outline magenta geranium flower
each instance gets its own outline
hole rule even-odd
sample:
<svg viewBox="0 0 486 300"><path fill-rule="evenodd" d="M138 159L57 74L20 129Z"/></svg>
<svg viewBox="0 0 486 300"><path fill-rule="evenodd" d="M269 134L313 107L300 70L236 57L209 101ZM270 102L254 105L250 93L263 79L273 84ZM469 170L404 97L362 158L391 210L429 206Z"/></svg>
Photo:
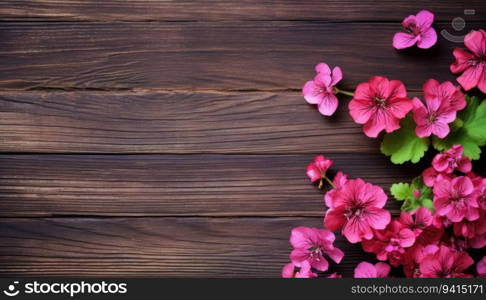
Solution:
<svg viewBox="0 0 486 300"><path fill-rule="evenodd" d="M407 33L401 32L396 33L393 38L393 47L396 49L402 49L406 48L411 47L416 44L420 48L427 49L433 46L437 41L437 34L434 28L431 27L434 20L434 14L426 10L422 10L415 15L411 15L404 19L402 23L403 28L407 31L405 32Z"/></svg>
<svg viewBox="0 0 486 300"><path fill-rule="evenodd" d="M463 157L464 149L462 145L453 145L450 149L442 153L436 155L432 161L432 165L437 172L442 172L450 174L456 170L465 173L471 172L472 166L471 161L468 157L464 156Z"/></svg>
<svg viewBox="0 0 486 300"><path fill-rule="evenodd" d="M311 267L308 261L303 261L301 265L300 270L296 273L295 266L291 263L287 264L283 267L282 272L282 278L315 278L318 276L316 273L312 272Z"/></svg>
<svg viewBox="0 0 486 300"><path fill-rule="evenodd" d="M417 137L428 137L433 134L441 138L446 137L450 131L448 124L452 122L456 119L456 112L463 109L466 105L464 94L450 82L445 82L441 84L432 78L423 85L425 101L425 105L420 99L416 98L413 99L414 106L413 111L413 116L417 125L416 130Z"/></svg>
<svg viewBox="0 0 486 300"><path fill-rule="evenodd" d="M444 179L436 181L433 189L434 197L433 203L436 210L436 214L440 216L445 216L452 222L460 222L465 218L470 221L478 220L479 216L479 212L477 198L473 184L470 178L463 176L452 179L453 180Z"/></svg>
<svg viewBox="0 0 486 300"><path fill-rule="evenodd" d="M354 271L354 278L386 278L390 272L391 270L390 266L388 264L381 262L379 262L374 265L368 262L360 262L362 263L358 264Z"/></svg>
<svg viewBox="0 0 486 300"><path fill-rule="evenodd" d="M315 157L313 162L312 162L308 164L306 173L309 178L312 182L322 179L325 175L327 171L332 165L333 162L322 155L319 155Z"/></svg>
<svg viewBox="0 0 486 300"><path fill-rule="evenodd" d="M472 277L472 275L462 273L470 266L474 264L474 262L470 256L466 252L457 251L445 246L440 246L439 250L435 253L427 255L420 263L420 267L421 277L426 278L459 278Z"/></svg>
<svg viewBox="0 0 486 300"><path fill-rule="evenodd" d="M379 133L383 130L389 133L394 131L400 128L400 120L405 117L408 112L413 109L413 103L407 96L405 87L403 83L397 80L392 80L379 76L374 76L366 83L359 83L354 94L354 98L350 101L349 106L350 114L355 122L359 124L364 124L364 133L369 137L377 137Z"/></svg>
<svg viewBox="0 0 486 300"><path fill-rule="evenodd" d="M395 219L391 221L389 225L383 230L376 230L374 237L370 240L363 240L362 246L365 251L376 254L377 259L383 261L389 260L390 264L393 266L397 266L403 263L403 257L406 248L413 246L416 238L413 231L405 227L402 223Z"/></svg>
<svg viewBox="0 0 486 300"><path fill-rule="evenodd" d="M473 31L465 36L464 43L468 50L459 49L459 48L454 49L453 54L456 60L450 67L451 72L455 74L461 73L463 74L456 79L466 91L471 89L477 86L483 93L486 93L486 31L482 30Z"/></svg>
<svg viewBox="0 0 486 300"><path fill-rule="evenodd" d="M339 249L334 247L333 244L335 237L333 233L328 230L305 227L297 227L292 230L290 238L290 242L294 249L290 255L290 259L293 264L298 267L303 267L303 262L307 261L310 265L313 268L320 271L326 271L328 268L328 262L324 256L327 256L337 263L339 263L345 254Z"/></svg>
<svg viewBox="0 0 486 300"><path fill-rule="evenodd" d="M387 197L382 188L365 182L361 179L347 180L342 186L330 191L326 203L331 205L325 215L324 223L326 228L332 231L342 228L342 232L349 242L354 243L360 242L363 239L371 239L373 236L373 229L384 229L390 221L390 212L383 208L387 200Z"/></svg>
<svg viewBox="0 0 486 300"><path fill-rule="evenodd" d="M342 78L342 72L340 67L335 67L332 71L326 63L320 63L314 68L317 74L313 80L306 82L303 88L303 95L306 101L310 104L317 104L319 112L323 115L328 116L332 115L336 111L338 104L338 100L336 96L334 87Z"/></svg>

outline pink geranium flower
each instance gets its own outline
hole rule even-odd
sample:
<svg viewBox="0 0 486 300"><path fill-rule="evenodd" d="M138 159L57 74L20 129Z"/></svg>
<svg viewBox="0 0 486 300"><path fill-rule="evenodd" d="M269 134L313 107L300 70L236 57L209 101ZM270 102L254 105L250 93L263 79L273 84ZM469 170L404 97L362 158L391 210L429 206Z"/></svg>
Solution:
<svg viewBox="0 0 486 300"><path fill-rule="evenodd" d="M375 236L370 240L363 240L362 245L363 249L367 252L370 252L376 254L377 259L382 261L389 260L392 266L397 266L403 263L402 259L405 252L405 249L411 247L415 241L415 235L412 230L405 227L402 223L395 219L390 222L386 229L375 231Z"/></svg>
<svg viewBox="0 0 486 300"><path fill-rule="evenodd" d="M395 34L393 40L393 47L397 49L402 49L410 47L416 44L420 48L427 49L433 46L437 41L437 35L435 30L431 27L434 20L434 14L426 10L422 10L415 15L411 15L404 19L402 23L403 28L408 32L406 33L400 32Z"/></svg>
<svg viewBox="0 0 486 300"><path fill-rule="evenodd" d="M471 89L477 86L484 93L486 93L486 31L482 30L473 31L466 35L464 42L465 45L469 51L457 48L453 50L453 54L456 60L450 67L451 72L455 74L460 73L464 73L456 79L466 91Z"/></svg>
<svg viewBox="0 0 486 300"><path fill-rule="evenodd" d="M427 255L420 263L420 267L421 277L426 278L458 278L471 277L473 276L462 273L475 262L471 258L467 253L454 250L445 246L440 246L439 250L435 253Z"/></svg>
<svg viewBox="0 0 486 300"><path fill-rule="evenodd" d="M389 265L385 263L381 262L379 262L374 265L370 263L366 262L360 262L362 263L358 264L354 271L354 278L386 278L390 272L391 269Z"/></svg>
<svg viewBox="0 0 486 300"><path fill-rule="evenodd" d="M319 112L323 115L328 116L332 115L336 111L338 104L338 100L336 96L334 87L342 78L342 72L340 67L335 67L332 71L326 63L320 63L315 68L317 74L313 80L306 82L303 88L303 95L306 101L310 104L317 104Z"/></svg>
<svg viewBox="0 0 486 300"><path fill-rule="evenodd" d="M290 263L285 265L282 270L282 277L285 278L315 278L319 275L311 271L311 267L308 261L303 261L300 270L296 273L295 268L294 264Z"/></svg>
<svg viewBox="0 0 486 300"><path fill-rule="evenodd" d="M472 181L467 176L461 176L450 180L445 179L437 181L436 182L433 189L434 197L433 203L436 210L436 214L440 216L445 216L452 222L460 222L465 218L470 221L478 220L479 216L479 212L477 198Z"/></svg>
<svg viewBox="0 0 486 300"><path fill-rule="evenodd" d="M302 267L304 262L307 261L310 265L313 268L320 271L326 271L328 268L328 262L324 257L325 254L338 264L345 254L339 249L334 247L333 244L335 237L333 233L328 230L304 227L298 227L293 229L291 233L290 242L294 249L290 255L290 260L295 266Z"/></svg>
<svg viewBox="0 0 486 300"><path fill-rule="evenodd" d="M452 122L456 119L456 112L463 109L466 105L464 94L450 82L445 82L441 84L432 78L425 83L423 89L424 89L425 105L420 99L416 98L413 99L414 106L413 111L414 120L417 124L416 133L418 137L428 137L433 134L440 138L446 137L450 131L448 124Z"/></svg>
<svg viewBox="0 0 486 300"><path fill-rule="evenodd" d="M354 98L350 101L349 106L350 113L354 121L359 124L364 124L364 133L369 137L377 137L379 133L383 130L389 133L394 131L400 128L400 121L413 107L412 101L407 97L405 87L403 83L397 80L389 80L386 78L378 76L374 76L366 83L359 83L354 94Z"/></svg>
<svg viewBox="0 0 486 300"><path fill-rule="evenodd" d="M456 170L466 173L470 172L472 168L471 160L467 157L463 155L464 150L462 145L453 145L450 149L442 153L436 155L432 161L432 165L437 172L442 172L450 174Z"/></svg>
<svg viewBox="0 0 486 300"><path fill-rule="evenodd" d="M313 162L312 162L308 164L306 173L309 178L312 182L322 179L325 175L328 169L332 166L333 162L322 155L319 155L315 157Z"/></svg>
<svg viewBox="0 0 486 300"><path fill-rule="evenodd" d="M370 184L365 182L362 179L348 180L340 187L336 187L335 192L330 191L328 198L325 203L330 204L330 209L327 210L324 221L325 227L332 231L343 228L342 232L349 242L354 243L360 242L363 239L371 239L373 236L373 229L384 229L390 221L390 212L383 208L387 200L387 197L382 188Z"/></svg>
<svg viewBox="0 0 486 300"><path fill-rule="evenodd" d="M342 278L342 275L337 273L333 273L330 275L326 277L328 278Z"/></svg>
<svg viewBox="0 0 486 300"><path fill-rule="evenodd" d="M423 230L432 225L433 217L431 212L427 207L422 206L417 210L412 213L401 212L399 220L404 226L413 231L416 237L421 234Z"/></svg>

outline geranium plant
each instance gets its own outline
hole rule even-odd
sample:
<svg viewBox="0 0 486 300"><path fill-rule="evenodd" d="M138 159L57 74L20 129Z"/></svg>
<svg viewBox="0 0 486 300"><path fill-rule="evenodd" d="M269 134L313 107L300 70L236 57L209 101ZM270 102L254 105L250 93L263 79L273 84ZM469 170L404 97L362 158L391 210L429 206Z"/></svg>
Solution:
<svg viewBox="0 0 486 300"><path fill-rule="evenodd" d="M394 183L388 194L380 187L359 178L351 178L339 170L332 179L328 173L334 162L320 154L307 167L306 176L324 192L325 211L322 228L297 227L292 230L290 240L293 250L290 255L290 263L283 267L282 276L288 278L303 278L318 277L320 272L328 271L330 262L339 264L346 254L334 246L335 233L339 232L350 243L360 243L363 251L374 254L376 261L359 263L354 270L354 278L385 278L395 269L407 277L486 277L486 256L475 262L468 250L486 247L486 179L473 172L473 160L480 159L481 147L486 145L486 101L464 93L476 87L481 92L486 93L486 31L477 30L469 33L463 41L467 50L458 48L452 51L456 60L450 67L452 73L461 75L457 78L458 84L428 79L424 80L422 99L418 97L410 98L402 81L374 75L366 82L358 84L354 92L344 91L337 87L343 76L340 67L331 68L325 63L317 64L315 78L304 85L303 94L308 104L317 104L320 114L330 117L339 105L338 95L343 94L352 97L348 105L350 116L358 124L362 125L364 134L372 139L384 132L380 149L393 163L400 164L407 162L417 163L431 146L438 151L428 167L410 182ZM424 50L430 48L437 42L437 34L432 26L434 15L427 11L421 11L416 15L409 15L402 24L406 32L398 32L393 39L393 46L398 50L416 45ZM385 206L388 201L402 202L400 216L392 216ZM337 278L342 276L335 273L325 277Z"/></svg>

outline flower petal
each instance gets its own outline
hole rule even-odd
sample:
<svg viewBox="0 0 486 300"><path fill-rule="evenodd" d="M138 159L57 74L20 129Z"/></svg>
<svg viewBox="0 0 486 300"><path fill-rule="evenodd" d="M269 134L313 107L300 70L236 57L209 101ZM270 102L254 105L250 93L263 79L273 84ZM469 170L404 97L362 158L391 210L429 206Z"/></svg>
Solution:
<svg viewBox="0 0 486 300"><path fill-rule="evenodd" d="M292 263L287 263L282 269L282 273L281 273L282 278L292 278L294 277L294 273L295 267Z"/></svg>
<svg viewBox="0 0 486 300"><path fill-rule="evenodd" d="M374 265L368 262L360 262L362 263L358 264L354 271L354 278L377 278L377 271Z"/></svg>
<svg viewBox="0 0 486 300"><path fill-rule="evenodd" d="M307 82L306 83L303 88L303 96L307 103L312 104L317 104L321 102L323 97L323 93L321 91L322 88L319 86L312 80Z"/></svg>
<svg viewBox="0 0 486 300"><path fill-rule="evenodd" d="M387 210L379 208L373 207L369 207L371 208L368 208L363 216L371 227L378 230L383 229L385 229L388 224L390 223L391 217L390 212Z"/></svg>
<svg viewBox="0 0 486 300"><path fill-rule="evenodd" d="M457 48L453 49L453 54L456 59L456 61L455 62L451 64L450 68L451 72L455 74L463 72L467 69L471 67L470 62L471 60L475 58L474 54L470 53L470 52L463 49Z"/></svg>
<svg viewBox="0 0 486 300"><path fill-rule="evenodd" d="M375 264L376 274L377 278L386 278L390 272L391 271L391 267L387 264L382 262L379 262Z"/></svg>
<svg viewBox="0 0 486 300"><path fill-rule="evenodd" d="M345 209L344 205L327 210L326 212L324 220L324 226L328 229L332 231L336 230L343 227L343 226L346 222L346 219L344 215Z"/></svg>
<svg viewBox="0 0 486 300"><path fill-rule="evenodd" d="M337 85L336 84L340 81L341 81L343 76L342 71L340 67L336 66L333 70L332 73L332 77L331 86Z"/></svg>
<svg viewBox="0 0 486 300"><path fill-rule="evenodd" d="M484 70L484 65L480 64L477 65L469 68L465 70L463 74L457 78L457 80L466 91L467 91L477 86Z"/></svg>
<svg viewBox="0 0 486 300"><path fill-rule="evenodd" d="M420 35L420 38L417 43L417 46L422 49L428 49L435 45L437 41L437 34L434 28L430 28L424 32Z"/></svg>
<svg viewBox="0 0 486 300"><path fill-rule="evenodd" d="M477 31L472 31L468 34L465 36L464 41L465 46L475 54L475 55L480 57L486 53L486 45L485 38L486 38L481 31L475 30Z"/></svg>
<svg viewBox="0 0 486 300"><path fill-rule="evenodd" d="M374 110L370 105L369 101L364 99L358 98L353 98L349 103L348 105L350 114L354 121L355 122L359 124L364 124L368 122L372 115Z"/></svg>
<svg viewBox="0 0 486 300"><path fill-rule="evenodd" d="M327 116L329 116L333 115L336 110L338 106L338 101L337 97L333 94L327 94L318 105L318 109L321 114Z"/></svg>
<svg viewBox="0 0 486 300"><path fill-rule="evenodd" d="M394 35L392 44L395 49L399 50L411 47L417 42L418 39L419 38L411 34L400 32L399 32Z"/></svg>
<svg viewBox="0 0 486 300"><path fill-rule="evenodd" d="M372 238L373 237L373 233L371 229L367 223L358 218L351 218L345 225L342 234L347 238L350 243L355 243L359 242L363 239L361 238L367 239L367 240Z"/></svg>
<svg viewBox="0 0 486 300"><path fill-rule="evenodd" d="M331 75L331 70L329 66L325 63L320 63L315 66L315 71L316 73L320 73L328 75Z"/></svg>
<svg viewBox="0 0 486 300"><path fill-rule="evenodd" d="M434 20L434 14L427 10L420 10L415 17L417 26L418 26L422 29L427 28L431 26Z"/></svg>

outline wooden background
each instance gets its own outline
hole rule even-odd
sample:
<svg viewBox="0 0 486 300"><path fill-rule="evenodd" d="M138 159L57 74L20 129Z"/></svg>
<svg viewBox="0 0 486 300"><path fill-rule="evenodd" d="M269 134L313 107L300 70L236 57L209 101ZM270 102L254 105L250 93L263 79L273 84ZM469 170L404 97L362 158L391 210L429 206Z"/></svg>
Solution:
<svg viewBox="0 0 486 300"><path fill-rule="evenodd" d="M437 46L427 51L414 49L398 52L391 47L391 39L405 16L427 8L436 14L435 28L460 36L471 29L486 28L486 2L482 0L461 1L281 0L195 0L191 1L67 0L2 0L0 6L0 276L28 276L65 275L69 276L254 277L279 277L281 266L288 261L290 229L295 226L322 226L323 196L305 177L305 166L320 152L334 159L334 168L388 188L392 182L410 179L420 173L419 167L410 165L394 166L378 152L379 141L366 138L358 125L352 122L345 107L350 98L342 97L340 110L331 119L320 116L315 108L306 104L299 92L304 82L313 77L313 66L320 61L342 66L345 76L341 86L349 90L375 73L404 81L411 95L417 95L425 79L454 80L448 69L453 60L451 49L457 45L440 37ZM330 269L349 277L356 263L372 256L363 254L358 245L350 245L339 238L337 244L347 253L343 263ZM466 18L466 29L458 33L450 26L454 16ZM476 15L464 16L464 9L476 9ZM390 200L388 207L396 213L398 205Z"/></svg>

